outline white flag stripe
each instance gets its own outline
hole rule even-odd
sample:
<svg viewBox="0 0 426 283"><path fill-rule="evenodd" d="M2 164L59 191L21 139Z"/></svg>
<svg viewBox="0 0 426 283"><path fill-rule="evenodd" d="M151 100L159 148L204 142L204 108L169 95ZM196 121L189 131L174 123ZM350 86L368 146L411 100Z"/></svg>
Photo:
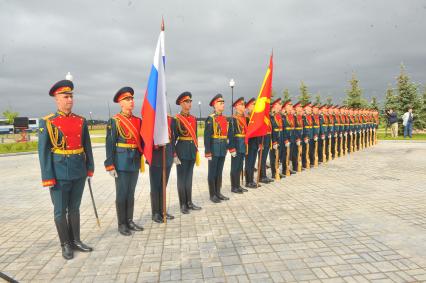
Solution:
<svg viewBox="0 0 426 283"><path fill-rule="evenodd" d="M169 143L168 125L167 116L166 84L165 69L163 62L163 56L165 56L164 39L164 33L163 30L160 34L155 53L154 62L154 66L156 67L158 74L157 88L156 101L156 105L154 135L153 137L154 141L154 145L163 145Z"/></svg>

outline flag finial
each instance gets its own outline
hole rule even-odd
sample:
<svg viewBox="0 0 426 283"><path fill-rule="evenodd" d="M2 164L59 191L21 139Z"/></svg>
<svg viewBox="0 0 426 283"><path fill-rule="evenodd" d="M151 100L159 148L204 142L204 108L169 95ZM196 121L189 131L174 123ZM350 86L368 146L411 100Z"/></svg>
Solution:
<svg viewBox="0 0 426 283"><path fill-rule="evenodd" d="M161 27L161 31L164 31L165 30L164 23L164 18L162 17Z"/></svg>

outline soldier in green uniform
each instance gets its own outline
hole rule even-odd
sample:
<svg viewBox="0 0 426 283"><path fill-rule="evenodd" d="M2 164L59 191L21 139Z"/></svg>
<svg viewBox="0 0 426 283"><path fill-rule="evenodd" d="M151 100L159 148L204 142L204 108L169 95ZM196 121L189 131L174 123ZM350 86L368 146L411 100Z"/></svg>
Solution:
<svg viewBox="0 0 426 283"><path fill-rule="evenodd" d="M72 113L73 101L73 83L69 80L62 80L53 85L48 94L56 99L57 111L40 119L38 149L42 181L42 185L49 188L51 198L54 208L54 219L62 249L62 256L66 259L73 259L73 250L88 252L94 250L83 243L80 238L80 205L86 179L93 177L94 165L90 138L86 120L82 117Z"/></svg>
<svg viewBox="0 0 426 283"><path fill-rule="evenodd" d="M164 223L163 214L163 206L164 202L163 193L163 153L162 146L154 145L152 153L152 157L151 164L149 164L149 170L151 194L151 198L152 220L157 223ZM175 139L173 131L173 117L167 116L168 124L168 130L169 142L165 146L165 163L166 179L165 186L167 186L171 170L173 163L180 164L175 151ZM166 211L165 215L167 220L173 220L175 217Z"/></svg>
<svg viewBox="0 0 426 283"><path fill-rule="evenodd" d="M260 187L260 184L256 184L254 181L254 175L256 159L258 154L259 147L260 141L261 143L261 138L257 137L253 137L248 139L248 148L247 155L245 161L245 174L246 182L245 186L249 188L255 188ZM246 121L248 126L250 118L252 112L255 104L255 100L256 99L252 98L246 103L245 107L247 112Z"/></svg>
<svg viewBox="0 0 426 283"><path fill-rule="evenodd" d="M328 159L328 153L329 131L329 127L328 110L327 105L323 104L325 105L320 106L319 110L320 124L320 137L318 150L319 158L319 162L326 162Z"/></svg>
<svg viewBox="0 0 426 283"><path fill-rule="evenodd" d="M292 149L295 144L295 137L294 133L295 127L295 117L293 113L293 107L291 101L292 100L288 100L283 103L281 112L282 116L283 125L282 138L282 144L280 144L281 152L282 175L290 176L288 175L296 173L295 168L290 169L290 165L292 158Z"/></svg>
<svg viewBox="0 0 426 283"><path fill-rule="evenodd" d="M106 140L106 159L104 163L106 169L115 180L116 190L116 208L119 233L125 236L131 235L131 231L142 231L143 227L138 225L133 221L134 207L134 198L135 190L141 166L141 157L143 153L143 148L142 139L140 135L141 119L133 115L134 103L134 90L130 87L122 87L115 95L113 99L113 103L119 103L121 108L121 112L113 116L108 122Z"/></svg>
<svg viewBox="0 0 426 283"><path fill-rule="evenodd" d="M292 151L292 156L293 170L300 172L302 171L301 166L302 168L302 145L301 143L303 138L304 124L303 113L303 109L300 101L293 105L293 107L296 111L295 118L295 128L294 132L295 136L295 144Z"/></svg>
<svg viewBox="0 0 426 283"><path fill-rule="evenodd" d="M260 182L266 184L274 181L274 179L268 177L266 173L267 166L266 164L270 149L272 148L272 126L270 122L269 122L266 135L262 136L264 137L258 137L261 139L262 147L260 175ZM270 164L271 166L272 168L272 164Z"/></svg>
<svg viewBox="0 0 426 283"><path fill-rule="evenodd" d="M199 167L198 139L197 130L197 122L195 116L191 115L190 111L192 107L192 94L189 92L183 92L176 98L176 105L180 105L181 109L180 113L176 114L173 128L176 141L175 148L177 159L176 171L177 173L177 186L179 199L180 209L183 214L188 214L190 210L199 210L202 208L192 203L192 190L193 170L196 163Z"/></svg>
<svg viewBox="0 0 426 283"><path fill-rule="evenodd" d="M318 166L320 155L322 158L322 151L319 151L320 147L319 145L320 135L321 119L319 113L319 109L320 105L318 104L314 104L313 106L312 104L312 109L313 115L312 113L313 129L313 137L312 148L312 152L310 156L311 162L314 166Z"/></svg>
<svg viewBox="0 0 426 283"><path fill-rule="evenodd" d="M283 124L281 114L280 112L281 108L281 100L282 99L278 98L271 103L271 108L270 119L272 127L272 132L271 137L272 141L272 148L269 155L272 178L278 179L285 177L285 175L280 173L279 168L279 164L280 156L279 152L283 146L283 135L282 137Z"/></svg>
<svg viewBox="0 0 426 283"><path fill-rule="evenodd" d="M329 141L328 141L330 145L329 144L328 160L331 160L335 158L335 148L337 139L337 135L335 131L335 122L334 111L334 107L333 105L329 105L328 108L328 119L329 117L328 123L329 121L328 129L329 137Z"/></svg>
<svg viewBox="0 0 426 283"><path fill-rule="evenodd" d="M246 119L244 115L245 105L244 98L240 97L232 104L235 109L235 113L232 118L229 136L230 136L229 143L229 150L231 153L232 158L231 161L231 170L230 174L231 182L231 192L240 194L248 190L240 186L240 177L242 173L243 169L244 159L246 154L246 150L245 135L247 130L247 126Z"/></svg>
<svg viewBox="0 0 426 283"><path fill-rule="evenodd" d="M209 105L214 108L214 113L207 118L205 122L204 140L205 152L205 156L208 160L208 181L210 200L215 203L219 203L223 200L228 200L230 199L221 193L223 168L228 147L229 133L228 129L229 123L226 117L222 114L224 110L224 104L225 102L221 94L217 94L210 102ZM237 155L234 151L233 155Z"/></svg>
<svg viewBox="0 0 426 283"><path fill-rule="evenodd" d="M313 137L314 139L313 129L312 104L309 102L304 105L304 107L305 113L303 123L304 126L303 131L303 137L302 158L302 162L303 168L310 168L311 166L311 159L313 151L314 151L313 146Z"/></svg>

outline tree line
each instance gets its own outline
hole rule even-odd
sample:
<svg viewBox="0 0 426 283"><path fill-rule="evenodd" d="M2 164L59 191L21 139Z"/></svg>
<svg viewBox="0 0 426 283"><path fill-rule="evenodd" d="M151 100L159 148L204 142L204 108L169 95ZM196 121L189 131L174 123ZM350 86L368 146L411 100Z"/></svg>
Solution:
<svg viewBox="0 0 426 283"><path fill-rule="evenodd" d="M343 100L343 105L356 108L367 108L379 110L381 114L381 122L386 124L386 120L385 110L392 109L398 113L399 119L411 106L415 115L414 124L414 128L419 130L426 129L426 85L422 89L421 85L412 81L406 71L405 65L401 64L400 68L400 72L393 84L389 84L385 92L385 98L384 103L380 104L374 95L369 102L363 96L363 91L357 78L354 72L349 82L348 88L345 92L347 97ZM314 95L310 93L308 87L302 80L299 87L299 94L297 98L303 105L308 102L329 104L333 104L333 100L331 96L326 97L323 101L319 92ZM288 89L284 89L282 93L282 99L285 101L292 98ZM277 93L273 90L271 95L276 97Z"/></svg>

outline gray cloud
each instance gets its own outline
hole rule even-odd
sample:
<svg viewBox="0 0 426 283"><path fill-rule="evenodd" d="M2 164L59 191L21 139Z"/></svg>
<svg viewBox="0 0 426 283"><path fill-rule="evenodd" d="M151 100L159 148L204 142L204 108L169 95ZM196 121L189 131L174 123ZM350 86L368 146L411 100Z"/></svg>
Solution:
<svg viewBox="0 0 426 283"><path fill-rule="evenodd" d="M422 1L245 1L241 0L227 1L174 0L166 1L26 1L0 0L0 85L1 111L10 106L22 115L39 117L54 110L54 104L47 94L51 85L69 71L73 74L76 87L76 99L75 112L87 116L91 110L96 118L107 118L109 100L113 111L118 109L112 102L113 95L121 86L128 85L135 88L137 95L137 114L141 105L163 14L166 22L166 42L168 99L175 114L178 108L174 105L175 97L182 91L191 90L195 102L202 101L203 115L209 114L208 102L215 93L222 92L230 102L229 78L236 80L235 96L256 97L267 66L269 53L274 49L274 88L279 94L287 87L293 97L297 97L301 79L307 84L311 93L320 93L323 99L331 95L336 103L342 102L353 71L357 74L366 99L376 95L381 100L388 84L393 82L399 71L399 63L404 62L413 80L422 84L426 81L425 52L426 3Z"/></svg>

